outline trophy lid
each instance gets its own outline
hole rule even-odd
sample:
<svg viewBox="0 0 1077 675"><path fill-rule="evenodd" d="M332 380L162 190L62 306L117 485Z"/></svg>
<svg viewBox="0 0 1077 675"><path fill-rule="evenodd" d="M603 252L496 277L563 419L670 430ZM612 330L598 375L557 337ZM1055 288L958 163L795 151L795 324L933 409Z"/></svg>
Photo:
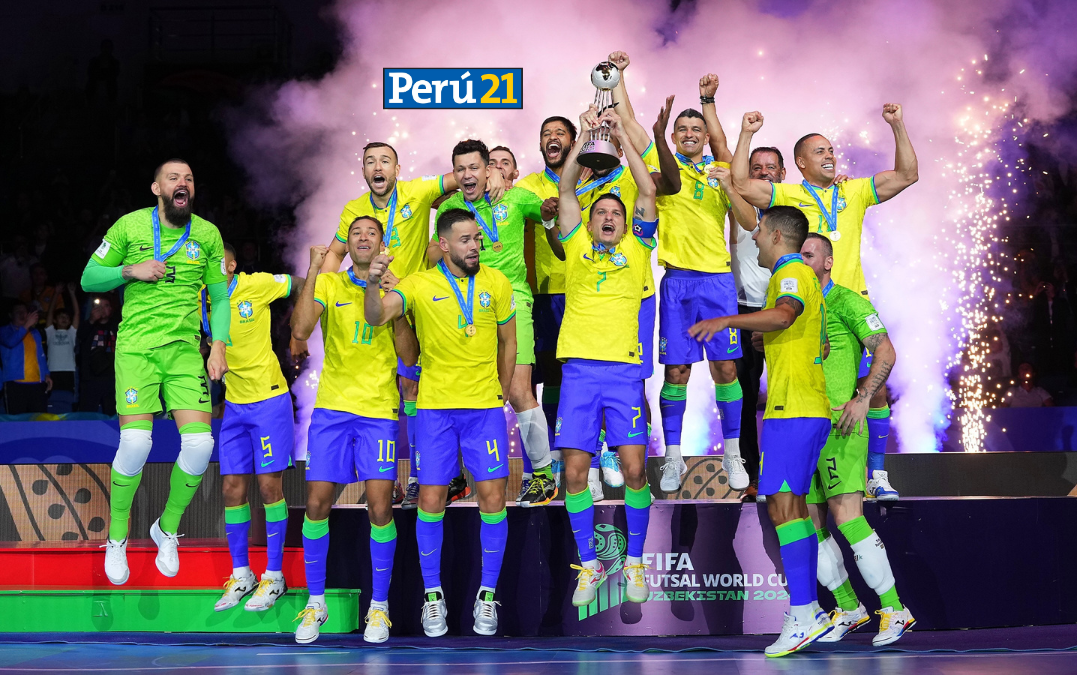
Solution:
<svg viewBox="0 0 1077 675"><path fill-rule="evenodd" d="M597 89L608 90L616 87L620 79L619 69L612 62L604 61L595 66L591 74L591 79L592 83Z"/></svg>

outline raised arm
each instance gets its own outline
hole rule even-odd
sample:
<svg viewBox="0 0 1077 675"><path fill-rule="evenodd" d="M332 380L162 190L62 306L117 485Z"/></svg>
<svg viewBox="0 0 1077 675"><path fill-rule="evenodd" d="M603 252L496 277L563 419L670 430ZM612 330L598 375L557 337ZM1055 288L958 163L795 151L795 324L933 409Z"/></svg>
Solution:
<svg viewBox="0 0 1077 675"><path fill-rule="evenodd" d="M380 293L369 291L380 287L383 277L387 274L389 263L393 260L393 256L378 254L371 263L367 276L368 291L365 295L364 310L364 317L368 324L377 326L384 325L391 320L401 317L404 313L404 303L403 296L397 292L389 292L384 295Z"/></svg>
<svg viewBox="0 0 1077 675"><path fill-rule="evenodd" d="M709 170L709 177L717 180L729 199L731 206L731 212L736 222L740 227L749 232L753 231L758 223L757 214L754 208L744 200L734 188L732 184L730 169L723 166L712 166Z"/></svg>
<svg viewBox="0 0 1077 675"><path fill-rule="evenodd" d="M558 215L557 215L558 229L562 236L566 236L582 223L582 213L578 197L575 192L575 187L579 178L582 168L577 161L580 150L587 141L586 131L596 127L598 123L595 105L591 105L580 117L580 133L566 160L559 183Z"/></svg>
<svg viewBox="0 0 1077 675"><path fill-rule="evenodd" d="M718 118L715 106L715 95L719 85L719 80L716 74L710 73L701 78L699 82L700 100L702 108L702 112L707 129L711 150L715 160L721 162L730 162L733 154L729 151L727 138Z"/></svg>
<svg viewBox="0 0 1077 675"><path fill-rule="evenodd" d="M749 178L749 161L753 135L763 126L763 116L758 112L753 111L744 114L738 144L731 163L731 179L734 190L750 204L761 209L769 208L773 193L773 186L769 181Z"/></svg>
<svg viewBox="0 0 1077 675"><path fill-rule="evenodd" d="M288 299L295 301L299 296L305 283L305 278L294 275L290 275L290 291Z"/></svg>
<svg viewBox="0 0 1077 675"><path fill-rule="evenodd" d="M46 327L50 327L54 326L54 314L57 303L62 296L63 289L64 287L62 283L55 284L54 290L47 313L46 320Z"/></svg>
<svg viewBox="0 0 1077 675"><path fill-rule="evenodd" d="M895 155L895 170L880 172L874 176L875 190L880 202L889 200L918 180L918 161L903 121L903 112L900 104L886 103L883 108L883 118L891 127L894 134L896 150Z"/></svg>
<svg viewBox="0 0 1077 675"><path fill-rule="evenodd" d="M305 342L310 336L321 315L325 308L315 300L315 290L317 278L324 265L327 254L327 247L318 245L310 247L310 265L299 296L295 303L291 318L291 325L293 338Z"/></svg>
<svg viewBox="0 0 1077 675"><path fill-rule="evenodd" d="M655 149L659 159L660 172L651 174L652 180L657 190L657 195L674 195L680 192L681 186L680 168L674 155L669 147L666 132L675 96L667 96L665 105L661 110L653 126Z"/></svg>
<svg viewBox="0 0 1077 675"><path fill-rule="evenodd" d="M621 144L623 152L633 178L638 188L638 194L633 209L632 218L637 218L643 221L652 222L657 220L656 198L657 190L650 178L650 174L640 154L631 143L627 131L621 119L616 112L610 110L603 114L603 120L609 122L611 133ZM655 234L653 230L639 234L646 239L650 239Z"/></svg>
<svg viewBox="0 0 1077 675"><path fill-rule="evenodd" d="M620 76L618 84L612 91L613 102L616 104L627 134L638 153L644 153L650 143L646 130L637 120L627 92L625 81L625 72L630 63L629 57L625 51L615 51L609 55L608 60L616 66L620 72Z"/></svg>

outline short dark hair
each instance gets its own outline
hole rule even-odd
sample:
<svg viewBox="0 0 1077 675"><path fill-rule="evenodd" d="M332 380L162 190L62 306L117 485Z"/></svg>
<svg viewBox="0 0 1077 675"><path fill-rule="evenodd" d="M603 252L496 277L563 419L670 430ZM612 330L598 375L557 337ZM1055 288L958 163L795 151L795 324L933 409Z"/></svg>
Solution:
<svg viewBox="0 0 1077 675"><path fill-rule="evenodd" d="M782 154L778 148L769 146L762 146L756 148L751 151L749 159L749 165L757 153L772 153L777 156L779 168L784 169L784 159Z"/></svg>
<svg viewBox="0 0 1077 675"><path fill-rule="evenodd" d="M831 240L827 237L815 232L809 232L805 240L810 239L817 239L823 242L823 246L826 256L833 257L834 252Z"/></svg>
<svg viewBox="0 0 1077 675"><path fill-rule="evenodd" d="M387 148L392 151L394 156L399 162L399 155L393 146L383 142L371 142L363 147L362 156L365 157L366 152L371 149L382 148Z"/></svg>
<svg viewBox="0 0 1077 675"><path fill-rule="evenodd" d="M384 224L378 219L369 215L360 215L350 222L347 230L350 236L350 231L353 225L359 221L363 220L367 220L373 223L376 227L379 233L379 237L384 237Z"/></svg>
<svg viewBox="0 0 1077 675"><path fill-rule="evenodd" d="M474 217L468 210L457 208L445 210L437 219L436 230L439 237L448 236L455 224L459 222L468 221L475 221Z"/></svg>
<svg viewBox="0 0 1077 675"><path fill-rule="evenodd" d="M466 139L456 144L452 152L451 163L455 168L455 161L456 157L478 152L480 154L483 165L488 164L489 160L489 151L485 143L477 139Z"/></svg>
<svg viewBox="0 0 1077 675"><path fill-rule="evenodd" d="M492 148L488 151L491 153L495 151L500 151L507 152L512 158L514 168L518 168L518 164L514 154L508 146L499 145Z"/></svg>
<svg viewBox="0 0 1077 675"><path fill-rule="evenodd" d="M794 157L800 157L805 143L810 139L817 136L825 138L822 133L813 132L802 137L794 144Z"/></svg>
<svg viewBox="0 0 1077 675"><path fill-rule="evenodd" d="M617 195L611 192L606 192L598 197L591 205L588 212L589 221L593 216L594 210L599 202L603 200L614 200L621 206L624 213L627 225L629 222L629 215L626 207L622 199Z"/></svg>
<svg viewBox="0 0 1077 675"><path fill-rule="evenodd" d="M57 316L61 314L71 317L71 311L66 308L61 308L54 310L54 316Z"/></svg>
<svg viewBox="0 0 1077 675"><path fill-rule="evenodd" d="M775 206L763 212L763 219L767 222L768 230L779 230L798 253L808 235L809 222L807 218L798 208L790 206Z"/></svg>
<svg viewBox="0 0 1077 675"><path fill-rule="evenodd" d="M227 242L223 242L223 248L224 252L231 254L233 258L236 258L236 252L235 248L231 244Z"/></svg>
<svg viewBox="0 0 1077 675"><path fill-rule="evenodd" d="M153 173L153 179L156 183L159 174L165 165L169 163L181 163L190 166L189 162L183 159L174 157L166 160L158 165L155 169Z"/></svg>
<svg viewBox="0 0 1077 675"><path fill-rule="evenodd" d="M542 131L549 123L558 122L565 126L569 132L571 142L574 143L577 137L577 129L574 123L566 117L560 116L552 116L545 119L540 126L540 136Z"/></svg>
<svg viewBox="0 0 1077 675"><path fill-rule="evenodd" d="M704 119L704 118L701 112L697 110L692 108L688 108L679 113L674 120L674 126L676 125L676 121L683 117L691 119L693 118Z"/></svg>

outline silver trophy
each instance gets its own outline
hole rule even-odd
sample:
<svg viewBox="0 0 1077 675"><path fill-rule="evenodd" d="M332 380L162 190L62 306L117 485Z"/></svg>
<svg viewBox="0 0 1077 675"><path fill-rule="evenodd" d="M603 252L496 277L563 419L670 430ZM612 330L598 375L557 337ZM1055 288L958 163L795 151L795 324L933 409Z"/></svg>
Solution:
<svg viewBox="0 0 1077 675"><path fill-rule="evenodd" d="M608 170L617 166L620 162L617 150L610 140L611 133L607 122L590 131L590 139L583 146L578 156L579 164L594 171ZM618 68L612 62L601 62L591 71L591 81L596 88L594 103L599 114L612 106L612 90L619 83L620 75Z"/></svg>

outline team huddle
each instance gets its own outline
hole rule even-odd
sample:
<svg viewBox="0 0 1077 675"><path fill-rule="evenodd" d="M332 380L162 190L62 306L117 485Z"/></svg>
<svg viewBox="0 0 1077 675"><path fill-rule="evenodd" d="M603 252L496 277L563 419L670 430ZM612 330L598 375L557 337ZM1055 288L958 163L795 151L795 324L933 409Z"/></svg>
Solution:
<svg viewBox="0 0 1077 675"><path fill-rule="evenodd" d="M290 394L270 344L269 303L290 296L294 354L320 324L325 358L309 427L303 549L309 598L294 636L300 644L315 641L328 615L324 596L331 506L340 486L363 481L369 518L372 589L363 639L377 643L389 639L389 590L397 538L393 513L401 407L412 457L405 504L417 508L416 534L424 587L422 629L433 638L448 631L440 573L445 507L466 486L460 462L473 477L481 519L482 574L474 605L475 633L497 634L497 586L508 535L506 503L509 439L504 406L515 413L524 450L524 482L515 504L528 509L551 503L564 479L566 507L580 557L572 604L589 606L608 577L594 546L595 479L600 468L623 481L627 540L624 599L642 604L650 596L643 559L652 495L645 468L651 416L645 389L656 355L665 372L659 401L665 445L660 490L677 492L687 468L681 456L681 431L692 364L708 360L724 442L723 467L734 490L758 490L777 532L791 606L779 636L765 654L783 657L817 641L836 641L870 620L849 581L838 544L826 527L828 512L852 548L863 579L881 598L879 646L896 641L915 621L898 596L884 546L863 516L863 496L894 496L880 462L889 424L885 382L897 358L883 323L869 299L859 252L865 211L917 181L917 163L898 104L885 104L882 115L896 136L895 169L864 178L838 177L832 144L820 134L806 134L792 149L803 183L786 184L783 154L775 147L750 147L764 120L758 112L745 113L735 151L730 149L714 108L717 75L699 79L701 109L679 112L666 139L674 98L668 97L649 133L637 120L624 83L629 56L617 51L608 58L622 73L610 107L583 110L577 125L561 115L545 119L538 133L544 169L521 178L511 149L464 139L452 151L451 173L401 181L397 151L386 143L370 143L363 149L363 174L370 192L346 204L331 244L311 246L307 275L235 274L235 256L213 225L192 214L195 180L187 163L171 159L156 169L152 186L158 205L123 216L108 232L83 273L83 289L96 293L124 286L124 311L116 348L116 394L122 432L111 477L111 516L104 568L112 584L126 583L129 510L151 447L152 419L163 399L179 427L181 443L164 512L151 528L161 574L177 575L179 522L212 456L209 380L226 379L226 405L220 436L226 531L234 569L214 610L265 611L288 591L281 569L288 510L282 491L282 472L293 464L294 426ZM745 406L736 360L762 351L769 375L756 471L740 453L742 419L755 428L755 396ZM268 566L259 580L248 564L251 474L265 504ZM587 169L578 161L592 130L606 128L622 163L608 169ZM208 301L209 360L199 354L203 297ZM817 581L833 593L838 607L828 615L817 602ZM651 259L656 251L664 272L656 288Z"/></svg>

